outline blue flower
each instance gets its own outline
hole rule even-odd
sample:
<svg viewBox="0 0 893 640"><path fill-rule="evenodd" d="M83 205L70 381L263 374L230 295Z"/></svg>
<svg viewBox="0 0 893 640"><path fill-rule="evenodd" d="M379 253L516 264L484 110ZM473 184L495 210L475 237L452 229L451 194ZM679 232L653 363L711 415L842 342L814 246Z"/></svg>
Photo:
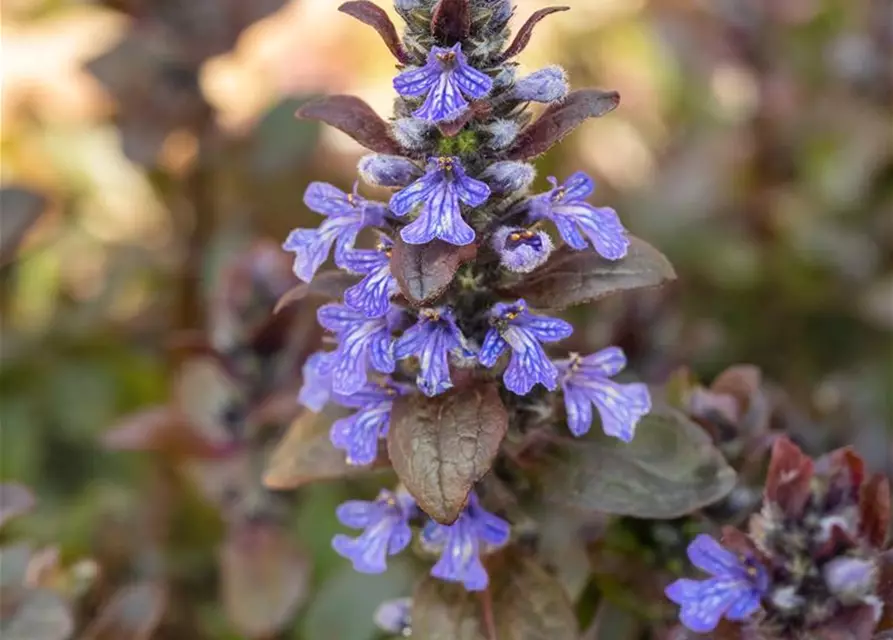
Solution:
<svg viewBox="0 0 893 640"><path fill-rule="evenodd" d="M366 276L361 282L347 289L344 294L344 302L349 306L360 311L370 319L385 316L390 309L390 299L398 290L397 282L390 271L390 257L393 244L389 238L382 236L376 249L368 250L352 250L343 257L342 268Z"/></svg>
<svg viewBox="0 0 893 640"><path fill-rule="evenodd" d="M400 598L383 602L376 610L374 614L374 622L379 628L387 633L395 635L399 637L409 637L411 634L411 624L412 598Z"/></svg>
<svg viewBox="0 0 893 640"><path fill-rule="evenodd" d="M488 551L502 546L507 543L510 533L509 523L482 508L475 493L473 491L464 510L453 525L442 525L432 521L427 524L421 535L422 544L429 550L440 552L440 558L431 571L432 576L450 582L461 582L468 591L481 591L487 588L489 581L488 575L481 561L481 554Z"/></svg>
<svg viewBox="0 0 893 640"><path fill-rule="evenodd" d="M358 409L353 415L334 421L330 431L330 439L334 447L346 452L346 460L348 464L361 466L371 464L377 459L379 439L387 435L392 407L394 399L405 391L404 387L388 381L382 384L370 383L348 396L336 395L336 399L342 406Z"/></svg>
<svg viewBox="0 0 893 640"><path fill-rule="evenodd" d="M312 182L308 187L304 196L304 202L309 209L327 217L325 221L316 229L296 229L291 232L283 245L284 250L296 252L293 269L296 276L304 282L310 282L318 269L327 259L334 243L336 263L340 266L345 253L352 248L359 232L366 226L378 226L382 224L387 208L382 204L368 201L357 195L355 184L353 193L347 194L330 184L319 182Z"/></svg>
<svg viewBox="0 0 893 640"><path fill-rule="evenodd" d="M330 399L332 392L332 372L335 362L335 352L320 352L313 353L306 361L302 369L303 383L298 395L298 402L312 411L319 413Z"/></svg>
<svg viewBox="0 0 893 640"><path fill-rule="evenodd" d="M401 491L393 492L382 489L375 501L348 501L338 507L336 514L340 522L346 526L365 530L358 538L352 538L343 534L335 535L332 542L333 549L342 556L352 561L355 570L362 573L383 573L386 569L386 559L388 555L398 554L410 544L412 532L408 522L415 510L415 502L408 493Z"/></svg>
<svg viewBox="0 0 893 640"><path fill-rule="evenodd" d="M445 392L452 387L449 365L449 353L460 348L466 355L471 353L464 337L455 322L452 311L446 307L438 309L422 309L419 313L418 322L404 332L402 336L396 340L394 348L395 358L402 359L415 356L419 359L420 372L417 377L417 385L424 394L430 397Z"/></svg>
<svg viewBox="0 0 893 640"><path fill-rule="evenodd" d="M460 202L474 208L487 201L490 195L490 188L484 183L467 176L458 158L454 157L429 158L425 175L404 189L394 194L390 202L390 209L396 216L406 216L418 205L422 205L418 218L401 230L402 239L409 244L425 244L439 238L450 244L460 246L472 243L475 237L474 231L462 218Z"/></svg>
<svg viewBox="0 0 893 640"><path fill-rule="evenodd" d="M693 632L704 633L714 630L723 616L732 621L745 621L760 608L760 600L768 587L769 579L765 568L753 559L741 557L724 548L708 535L701 534L688 546L688 556L693 564L714 576L702 581L680 579L668 586L665 591L668 598L681 606L680 621Z"/></svg>
<svg viewBox="0 0 893 640"><path fill-rule="evenodd" d="M475 69L468 64L460 43L456 43L452 48L435 47L429 52L425 66L404 71L393 80L394 87L401 96L408 97L428 96L422 106L412 114L416 117L431 122L441 122L455 120L469 108L467 99L482 99L492 90L493 82L487 75Z"/></svg>
<svg viewBox="0 0 893 640"><path fill-rule="evenodd" d="M361 389L367 383L367 371L369 363L376 370L382 373L392 373L395 368L391 335L388 317L368 318L360 311L344 305L332 303L321 307L316 314L320 325L336 334L340 342L333 353L332 388L334 392L343 395L349 395Z"/></svg>
<svg viewBox="0 0 893 640"><path fill-rule="evenodd" d="M601 256L610 260L622 259L627 253L629 242L626 231L614 210L608 207L596 208L584 201L594 190L594 183L584 172L576 172L560 187L554 177L548 178L554 188L549 192L533 198L530 203L529 214L532 219L548 219L554 222L563 240L575 250L584 250L590 243Z"/></svg>
<svg viewBox="0 0 893 640"><path fill-rule="evenodd" d="M581 436L589 431L592 420L592 404L596 407L601 417L602 427L605 433L627 442L632 441L637 421L651 410L651 401L647 385L640 383L619 384L609 379L626 367L626 359L622 349L615 347L610 347L584 357L572 353L570 358L556 363L561 375L561 385L563 390L569 429L576 436Z"/></svg>
<svg viewBox="0 0 893 640"><path fill-rule="evenodd" d="M507 388L520 396L527 394L537 383L541 383L551 391L557 387L558 370L545 353L540 343L558 341L571 336L573 329L570 324L559 319L531 314L524 300L520 299L513 304L497 303L492 309L490 315L491 328L486 335L479 354L479 360L484 366L492 367L507 348L511 349L511 357L503 378Z"/></svg>
<svg viewBox="0 0 893 640"><path fill-rule="evenodd" d="M529 273L546 262L554 247L551 239L548 234L541 230L534 230L515 227L501 227L494 234L491 241L492 246L499 256L501 265L505 268L515 273Z"/></svg>

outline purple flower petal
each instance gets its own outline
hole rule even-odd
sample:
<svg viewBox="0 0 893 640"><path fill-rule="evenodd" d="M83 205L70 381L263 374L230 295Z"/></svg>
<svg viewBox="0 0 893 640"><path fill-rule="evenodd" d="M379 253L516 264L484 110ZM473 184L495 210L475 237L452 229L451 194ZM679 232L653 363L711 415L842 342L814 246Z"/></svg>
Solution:
<svg viewBox="0 0 893 640"><path fill-rule="evenodd" d="M365 514L360 503L353 501L339 507L338 514L340 520L343 516L349 521L348 526L365 529L359 537L354 538L341 534L335 535L331 543L335 551L352 562L355 570L364 573L383 573L386 569L386 559L388 555L394 555L405 549L411 539L411 532L408 521L414 511L414 504L408 494L391 492L383 490L375 500L369 503ZM363 525L353 524L363 521Z"/></svg>

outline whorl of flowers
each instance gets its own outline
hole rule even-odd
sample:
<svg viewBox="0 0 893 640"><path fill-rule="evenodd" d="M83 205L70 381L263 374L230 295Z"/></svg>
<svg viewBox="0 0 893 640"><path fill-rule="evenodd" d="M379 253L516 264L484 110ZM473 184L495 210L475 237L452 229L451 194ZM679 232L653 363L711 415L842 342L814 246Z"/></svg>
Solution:
<svg viewBox="0 0 893 640"><path fill-rule="evenodd" d="M722 546L708 535L699 535L688 548L691 563L712 576L704 580L679 579L666 589L667 596L681 606L680 619L685 626L698 633L714 632L722 618L743 625L743 629L768 638L837 638L872 639L887 605L882 590L893 591L893 558L885 551L890 521L890 482L881 475L868 477L862 459L850 449L839 449L814 462L788 439L782 436L774 446L765 488L762 511L751 519L747 534L728 526L724 531Z"/></svg>
<svg viewBox="0 0 893 640"><path fill-rule="evenodd" d="M638 422L652 407L645 384L613 380L627 366L623 351L612 346L590 355L551 356L552 346L571 336L574 327L554 314L562 308L594 300L619 290L658 285L674 276L668 262L649 245L628 235L614 209L592 205L593 179L579 171L543 191L531 190L536 172L530 162L588 118L601 116L618 106L618 94L593 90L570 92L564 72L555 66L522 77L513 59L526 45L537 22L561 7L537 11L511 41L507 24L514 7L506 0L397 0L395 9L407 22L401 39L385 13L371 2L346 2L340 9L377 29L400 65L393 82L397 95L394 117L386 123L358 98L337 95L305 106L298 114L337 126L374 152L359 161L359 174L364 183L392 190L388 203L367 200L356 185L351 190L324 183L311 183L303 201L324 219L317 229L295 229L283 247L295 254L294 273L312 290L320 279L335 282L332 273L318 273L333 249L335 265L356 276L339 300L319 308L319 322L334 337L334 347L307 360L301 402L317 412L330 400L355 412L331 426L331 442L352 466L382 463L381 442L387 441L387 455L402 484L371 502L347 502L337 513L344 525L363 530L359 537L336 536L334 548L362 572L384 572L387 558L410 545L410 524L426 518L419 536L421 547L439 558L431 572L436 578L463 584L467 590L486 590L490 579L483 557L511 542L510 522L486 509L487 496L479 483L498 460L506 433L522 432L539 406L541 425L556 430L567 410L561 437L586 435L598 413L604 432L629 443ZM532 101L548 105L536 122L527 107Z"/></svg>

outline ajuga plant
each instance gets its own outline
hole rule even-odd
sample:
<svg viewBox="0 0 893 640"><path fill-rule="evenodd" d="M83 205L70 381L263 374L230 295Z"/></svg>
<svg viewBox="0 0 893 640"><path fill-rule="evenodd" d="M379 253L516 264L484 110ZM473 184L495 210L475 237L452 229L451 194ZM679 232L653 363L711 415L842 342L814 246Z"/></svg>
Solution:
<svg viewBox="0 0 893 640"><path fill-rule="evenodd" d="M593 205L594 181L583 172L548 179L549 188L536 189L533 161L588 118L605 115L620 104L617 92L569 89L564 71L556 66L521 75L516 60L540 20L566 6L538 10L512 38L507 25L515 9L509 0L397 0L396 10L406 23L401 36L383 9L368 1L346 2L340 10L375 28L396 60L394 115L386 121L355 96L332 96L304 106L297 115L334 125L372 151L357 166L362 184L391 191L380 201L363 196L360 185L310 184L303 198L307 207L325 218L317 229L295 229L284 243L302 285L287 294L280 306L316 293L338 299L318 308L318 322L329 334L328 346L306 360L299 401L306 409L274 454L265 481L268 487L291 488L313 480L346 477L374 469L391 468L397 477L371 500L349 500L336 510L344 529L331 544L360 573L385 573L390 557L411 550L428 560L426 575L406 598L383 605L376 618L389 633L426 639L579 638L578 612L573 607L589 582L587 546L612 514L642 519L678 519L724 499L737 485L736 475L706 428L663 400L664 392L627 378L625 353L613 345L601 345L592 353L566 353L559 344L574 332L560 311L625 291L657 286L676 278L663 254L627 232L614 209ZM693 583L683 583L682 592L696 607ZM718 603L700 628L726 611ZM754 613L750 600L733 614ZM332 254L338 270L321 270ZM344 412L328 422L333 405ZM754 570L749 564L738 572L749 577ZM531 103L545 104L536 118ZM712 598L709 585L698 596Z"/></svg>

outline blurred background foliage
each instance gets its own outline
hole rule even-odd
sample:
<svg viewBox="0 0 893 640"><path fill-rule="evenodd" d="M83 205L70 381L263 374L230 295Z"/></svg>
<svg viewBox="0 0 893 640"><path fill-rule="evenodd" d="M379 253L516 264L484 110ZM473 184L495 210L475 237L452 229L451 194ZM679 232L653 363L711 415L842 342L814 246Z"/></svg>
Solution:
<svg viewBox="0 0 893 640"><path fill-rule="evenodd" d="M338 12L330 0L81 0L2 0L2 143L0 479L30 486L37 506L3 530L2 581L70 599L79 638L362 640L376 637L371 613L382 600L406 594L417 568L404 561L381 577L359 576L330 550L335 506L348 496L373 493L378 484L319 485L276 496L259 489L260 462L235 456L248 470L239 476L223 463L184 466L168 440L154 453L128 452L126 415L171 403L204 406L215 393L215 376L185 374L183 337L206 331L214 349L228 353L237 340L217 304L229 263L262 238L278 244L292 227L317 224L300 200L306 184L319 178L348 189L363 150L343 134L292 118L296 107L314 94L355 93L386 115L392 99L393 60L373 32ZM885 0L566 0L573 10L545 21L519 62L528 71L552 62L566 66L573 84L620 90L621 108L589 124L539 162L539 182L583 168L598 177L598 203L614 205L631 230L663 250L675 264L681 281L670 289L614 299L576 312L576 349L621 343L645 380L662 382L683 365L706 381L734 362L753 362L786 396L805 435L820 450L852 441L875 468L893 471L893 111L893 11ZM229 434L224 437L262 459L279 431ZM238 484L239 509L223 500L222 478ZM517 13L523 18L546 2L521 0ZM298 383L298 366L277 390L291 393Z"/></svg>

